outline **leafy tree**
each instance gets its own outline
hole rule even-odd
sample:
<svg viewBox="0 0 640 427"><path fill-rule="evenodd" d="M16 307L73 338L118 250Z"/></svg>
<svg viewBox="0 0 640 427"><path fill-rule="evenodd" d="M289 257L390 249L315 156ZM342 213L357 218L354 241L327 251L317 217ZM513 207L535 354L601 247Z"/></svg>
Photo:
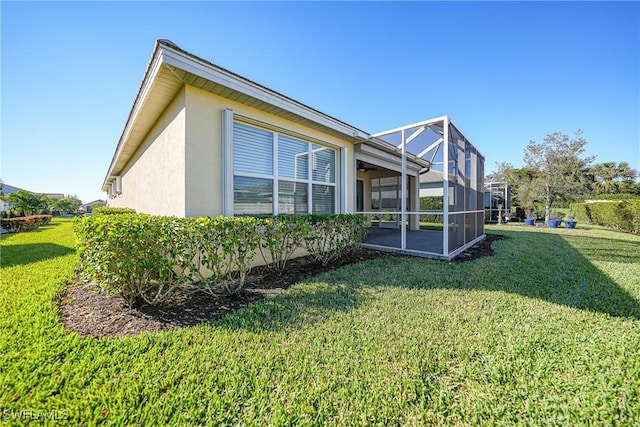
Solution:
<svg viewBox="0 0 640 427"><path fill-rule="evenodd" d="M621 162L616 164L616 162L605 162L594 165L589 171L593 175L594 185L596 192L611 194L629 192L633 189L638 172L631 168L628 162Z"/></svg>
<svg viewBox="0 0 640 427"><path fill-rule="evenodd" d="M552 205L558 199L569 199L578 194L585 192L587 185L585 172L596 156L583 156L587 142L582 136L582 130L577 130L573 138L565 134L558 132L548 134L541 144L531 140L526 147L524 158L525 166L536 172L536 177L532 179L532 185L537 196L542 196L545 208L545 223L548 223Z"/></svg>
<svg viewBox="0 0 640 427"><path fill-rule="evenodd" d="M514 198L524 207L533 207L537 204L543 205L545 213L545 222L548 222L553 203L562 200L571 200L578 194L585 193L588 189L587 171L590 164L594 160L594 156L583 156L587 142L582 136L582 131L578 130L573 138L565 134L558 132L548 134L541 144L531 140L526 147L524 157L525 167L517 169L508 163L498 163L498 171L494 174L499 178L506 181L511 185Z"/></svg>
<svg viewBox="0 0 640 427"><path fill-rule="evenodd" d="M75 212L79 207L81 205L81 201L77 197L73 196L67 196L67 197L53 201L53 206L55 211L59 213L60 215L64 215Z"/></svg>
<svg viewBox="0 0 640 427"><path fill-rule="evenodd" d="M511 206L520 206L526 211L533 212L537 204L541 201L543 196L536 184L536 180L539 175L537 171L529 168L514 168L510 163L502 162L497 162L497 172L487 177L496 181L502 181L507 182L511 190Z"/></svg>

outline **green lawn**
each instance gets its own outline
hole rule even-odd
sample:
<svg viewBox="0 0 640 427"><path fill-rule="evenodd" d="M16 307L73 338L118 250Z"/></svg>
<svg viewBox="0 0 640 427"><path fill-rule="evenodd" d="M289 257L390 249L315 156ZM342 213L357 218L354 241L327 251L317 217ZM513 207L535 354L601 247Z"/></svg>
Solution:
<svg viewBox="0 0 640 427"><path fill-rule="evenodd" d="M0 299L0 424L25 424L28 417L58 417L61 424L164 425L224 424L273 425L373 425L405 424L475 425L498 424L549 425L637 425L640 421L640 237L598 229L541 229L516 225L487 227L488 232L504 234L508 239L494 243L496 256L461 264L407 258L370 261L336 270L294 287L282 295L231 315L218 322L175 331L121 339L87 339L65 331L57 318L56 300L76 268L71 222L58 220L35 232L3 237Z"/></svg>

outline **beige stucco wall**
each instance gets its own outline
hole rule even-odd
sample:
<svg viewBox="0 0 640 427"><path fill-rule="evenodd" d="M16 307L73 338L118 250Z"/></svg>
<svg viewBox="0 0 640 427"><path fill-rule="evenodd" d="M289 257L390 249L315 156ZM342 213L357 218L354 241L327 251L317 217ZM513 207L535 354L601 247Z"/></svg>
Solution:
<svg viewBox="0 0 640 427"><path fill-rule="evenodd" d="M353 212L355 208L355 177L352 165L354 161L354 149L352 143L328 134L279 117L194 87L186 85L178 94L160 117L122 173L122 193L114 198L108 198L108 205L116 207L132 207L139 212L160 215L188 216L192 217L222 215L222 111L230 108L234 113L290 131L337 148L346 148L346 176L340 178L346 183L346 212ZM343 191L339 179L336 191ZM336 155L340 163L340 152ZM341 168L337 167L338 177Z"/></svg>
<svg viewBox="0 0 640 427"><path fill-rule="evenodd" d="M186 134L187 138L186 155L186 216L210 216L222 214L222 114L224 109L231 109L236 114L276 126L324 142L335 147L344 147L346 151L346 176L342 178L346 181L347 212L353 212L355 204L355 180L353 168L348 166L353 164L354 154L353 144L329 134L304 126L194 87L187 86L185 90L186 96ZM338 192L341 186L338 180Z"/></svg>
<svg viewBox="0 0 640 427"><path fill-rule="evenodd" d="M186 130L187 143L186 151L185 201L186 207L185 216L211 216L222 215L222 113L219 106L224 100L208 96L209 93L190 86L185 86L187 111Z"/></svg>
<svg viewBox="0 0 640 427"><path fill-rule="evenodd" d="M149 133L140 147L122 172L122 193L114 198L109 198L107 202L108 206L119 207L131 207L142 213L162 215L185 216L185 92L184 88L177 95L160 117Z"/></svg>

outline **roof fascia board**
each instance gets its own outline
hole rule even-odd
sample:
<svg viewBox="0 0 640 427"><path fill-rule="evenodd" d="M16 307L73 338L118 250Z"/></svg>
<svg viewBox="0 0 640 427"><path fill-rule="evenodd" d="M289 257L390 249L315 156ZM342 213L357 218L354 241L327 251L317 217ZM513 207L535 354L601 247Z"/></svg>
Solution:
<svg viewBox="0 0 640 427"><path fill-rule="evenodd" d="M363 152L358 152L355 156L356 160L366 162L382 168L390 170L394 172L401 173L401 163L400 159L380 156L375 153ZM414 176L418 176L422 166L411 163L407 163L407 175Z"/></svg>
<svg viewBox="0 0 640 427"><path fill-rule="evenodd" d="M358 129L339 122L329 117L314 111L305 106L259 86L245 79L240 78L210 64L205 63L198 58L172 49L166 45L161 45L162 61L181 69L213 82L237 91L269 104L276 106L299 116L351 137L362 139L368 139L370 135Z"/></svg>
<svg viewBox="0 0 640 427"><path fill-rule="evenodd" d="M134 124L137 121L138 115L147 98L153 82L162 64L161 44L156 43L156 47L149 62L139 89L126 122L125 127L121 135L107 174L103 183L102 190L107 191L110 177L114 175L113 171L117 160L120 156L128 139Z"/></svg>

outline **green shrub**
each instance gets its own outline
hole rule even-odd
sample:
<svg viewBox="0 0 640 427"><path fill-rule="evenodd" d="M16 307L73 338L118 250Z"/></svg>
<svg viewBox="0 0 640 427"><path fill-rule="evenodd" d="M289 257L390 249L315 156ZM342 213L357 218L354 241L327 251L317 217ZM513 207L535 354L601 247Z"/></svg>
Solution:
<svg viewBox="0 0 640 427"><path fill-rule="evenodd" d="M640 200L631 200L629 208L632 213L631 226L634 233L640 234Z"/></svg>
<svg viewBox="0 0 640 427"><path fill-rule="evenodd" d="M259 220L259 231L261 234L261 243L259 247L260 252L265 263L271 270L280 275L284 272L288 261L296 250L302 246L305 238L309 231L309 225L306 215L283 215L283 216L263 218Z"/></svg>
<svg viewBox="0 0 640 427"><path fill-rule="evenodd" d="M625 200L618 203L615 203L615 207L613 213L614 224L618 229L631 232L634 232L633 223L634 213L632 209L631 202L627 200ZM640 214L640 210L637 210L636 215Z"/></svg>
<svg viewBox="0 0 640 427"><path fill-rule="evenodd" d="M250 217L237 218L229 217L214 217L212 218L197 218L196 222L200 228L200 232L194 241L199 241L200 251L198 255L201 265L210 276L194 282L197 289L214 295L222 293L228 295L237 293L243 289L247 274L249 273L260 242L260 236L258 228L258 220Z"/></svg>
<svg viewBox="0 0 640 427"><path fill-rule="evenodd" d="M97 206L92 209L92 215L110 215L125 214L129 214L136 213L136 210L131 208L112 207L106 206Z"/></svg>
<svg viewBox="0 0 640 427"><path fill-rule="evenodd" d="M424 197L420 197L420 211L441 211L444 209L442 196L426 196ZM443 223L443 214L424 214L420 216L420 222L437 223Z"/></svg>
<svg viewBox="0 0 640 427"><path fill-rule="evenodd" d="M110 214L82 218L77 221L75 229L78 241L79 255L84 268L85 277L111 293L117 293L124 297L130 306L139 305L142 301L155 305L166 301L178 287L215 293L234 293L241 290L257 249L258 236L255 218L178 218L124 213L116 215Z"/></svg>
<svg viewBox="0 0 640 427"><path fill-rule="evenodd" d="M552 220L561 220L563 217L562 213L556 210L552 210L549 215L549 219Z"/></svg>
<svg viewBox="0 0 640 427"><path fill-rule="evenodd" d="M603 202L579 203L571 204L571 211L574 212L578 221L583 221L588 223L600 225L619 230L636 233L640 233L640 200L634 199L630 200Z"/></svg>
<svg viewBox="0 0 640 427"><path fill-rule="evenodd" d="M356 248L367 234L366 217L359 215L308 215L306 218L309 230L304 240L307 251L318 261L324 266L339 258L345 253Z"/></svg>
<svg viewBox="0 0 640 427"><path fill-rule="evenodd" d="M164 303L178 287L191 291L202 291L213 295L237 293L243 289L256 254L259 249L264 259L276 273L282 273L294 251L304 245L314 257L325 265L359 245L366 231L365 217L352 215L334 215L288 216L261 218L233 218L229 217L185 218L165 217L128 213L79 217L75 224L79 255L84 269L84 277L111 293L119 293L131 307L146 302L153 305Z"/></svg>
<svg viewBox="0 0 640 427"><path fill-rule="evenodd" d="M617 202L603 202L601 203L595 203L597 204L590 203L589 210L590 215L592 222L596 224L603 225L611 227L615 227L616 221Z"/></svg>
<svg viewBox="0 0 640 427"><path fill-rule="evenodd" d="M139 214L130 214L112 215L108 214L81 218L75 223L79 255L84 268L85 278L93 280L96 284L110 293L118 293L126 300L129 306L139 305L143 301L153 305L161 303L169 297L180 283L174 271L171 259L174 235L168 218Z"/></svg>
<svg viewBox="0 0 640 427"><path fill-rule="evenodd" d="M629 200L640 200L640 195L635 194L623 193L616 193L614 194L604 194L584 196L584 200Z"/></svg>
<svg viewBox="0 0 640 427"><path fill-rule="evenodd" d="M587 203L571 203L570 208L571 212L574 214L577 221L588 223L591 223L591 218L589 210Z"/></svg>
<svg viewBox="0 0 640 427"><path fill-rule="evenodd" d="M29 216L6 218L2 218L0 223L2 227L9 232L13 233L18 232L25 232L34 230L41 226L51 223L52 215L29 215Z"/></svg>

